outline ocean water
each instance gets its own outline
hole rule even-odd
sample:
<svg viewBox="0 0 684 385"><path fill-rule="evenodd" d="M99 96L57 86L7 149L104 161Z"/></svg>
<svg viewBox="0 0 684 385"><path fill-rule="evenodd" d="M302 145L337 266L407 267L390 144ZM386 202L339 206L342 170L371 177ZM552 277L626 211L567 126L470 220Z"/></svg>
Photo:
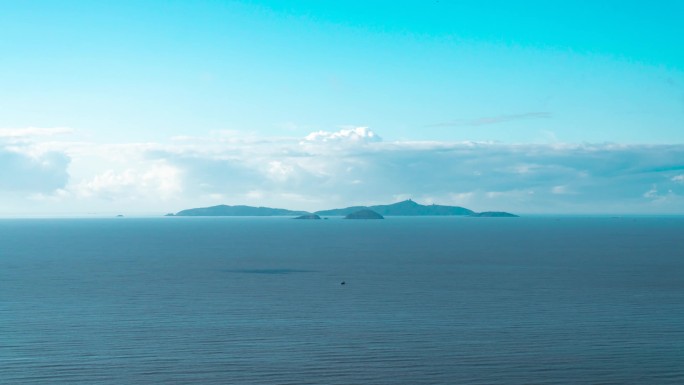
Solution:
<svg viewBox="0 0 684 385"><path fill-rule="evenodd" d="M389 218L383 221L351 221L345 220L297 221L286 218L0 219L0 384L628 384L684 384L684 218L563 218Z"/></svg>

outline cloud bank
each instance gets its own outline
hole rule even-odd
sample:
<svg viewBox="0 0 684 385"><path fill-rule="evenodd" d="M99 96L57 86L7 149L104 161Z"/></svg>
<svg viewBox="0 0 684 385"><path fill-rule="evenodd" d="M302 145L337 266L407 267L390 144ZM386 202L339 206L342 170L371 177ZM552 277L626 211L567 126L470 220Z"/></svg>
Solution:
<svg viewBox="0 0 684 385"><path fill-rule="evenodd" d="M0 128L0 138L25 138L45 136L51 136L69 134L73 133L73 130L69 128L63 127L42 128L36 127L29 127L27 128Z"/></svg>
<svg viewBox="0 0 684 385"><path fill-rule="evenodd" d="M365 126L331 131L318 131L301 138L273 138L241 135L236 132L215 133L204 137L182 137L163 143L130 143L103 145L63 142L35 142L16 149L9 144L0 148L0 189L6 195L12 192L15 205L29 207L29 202L46 211L58 207L70 210L164 212L215 204L251 204L310 210L356 204L376 204L411 198L421 202L462 205L475 210L502 210L524 213L684 213L684 145L553 144L549 145L449 142L385 141Z"/></svg>

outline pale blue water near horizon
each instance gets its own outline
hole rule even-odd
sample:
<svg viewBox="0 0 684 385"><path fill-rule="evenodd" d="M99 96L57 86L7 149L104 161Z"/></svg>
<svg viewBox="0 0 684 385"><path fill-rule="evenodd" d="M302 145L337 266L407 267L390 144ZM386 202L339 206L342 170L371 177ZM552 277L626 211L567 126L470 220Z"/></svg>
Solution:
<svg viewBox="0 0 684 385"><path fill-rule="evenodd" d="M605 384L684 384L684 218L391 218L381 221L296 221L286 218L0 219L0 384Z"/></svg>

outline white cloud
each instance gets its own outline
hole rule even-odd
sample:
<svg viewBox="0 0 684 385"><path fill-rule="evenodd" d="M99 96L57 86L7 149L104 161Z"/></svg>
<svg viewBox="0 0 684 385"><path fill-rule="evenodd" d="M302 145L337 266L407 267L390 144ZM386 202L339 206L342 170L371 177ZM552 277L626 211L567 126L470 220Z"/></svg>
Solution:
<svg viewBox="0 0 684 385"><path fill-rule="evenodd" d="M564 185L556 185L558 186L553 186L551 189L551 193L554 194L560 195L569 194L570 192L568 186Z"/></svg>
<svg viewBox="0 0 684 385"><path fill-rule="evenodd" d="M59 202L69 197L72 194L68 191L60 188L61 189L57 189L50 193L32 193L27 196L28 200L39 201Z"/></svg>
<svg viewBox="0 0 684 385"><path fill-rule="evenodd" d="M73 133L75 131L73 129L65 127L42 128L36 127L28 127L26 128L0 128L0 138L26 138L30 137L51 136L69 134Z"/></svg>
<svg viewBox="0 0 684 385"><path fill-rule="evenodd" d="M107 170L88 179L83 180L77 184L70 186L70 190L80 198L94 198L112 200L120 199L124 200L155 199L167 200L176 196L182 191L182 186L179 169L163 164L154 164L145 170L131 169L126 169L122 171Z"/></svg>
<svg viewBox="0 0 684 385"><path fill-rule="evenodd" d="M464 205L462 206L468 205L473 197L475 196L475 192L459 192L457 193L450 193L449 196L451 202L458 205Z"/></svg>
<svg viewBox="0 0 684 385"><path fill-rule="evenodd" d="M652 188L643 194L643 197L647 199L650 204L661 207L664 206L666 207L671 206L682 207L684 204L684 196L676 193L671 189L667 189L667 191L661 191L654 185Z"/></svg>
<svg viewBox="0 0 684 385"><path fill-rule="evenodd" d="M527 174L535 172L540 167L539 165L529 164L521 164L513 167L513 172L520 174Z"/></svg>
<svg viewBox="0 0 684 385"><path fill-rule="evenodd" d="M382 141L380 137L367 127L356 127L354 128L345 128L335 132L323 131L319 131L313 132L306 136L304 139L309 142L343 142L360 143L377 142Z"/></svg>
<svg viewBox="0 0 684 385"><path fill-rule="evenodd" d="M172 211L184 208L222 203L262 205L312 210L346 205L383 203L409 198L426 203L462 205L478 211L501 210L520 212L647 212L654 209L653 202L658 201L658 211L683 213L684 177L681 173L684 145L643 146L639 145L592 144L512 145L470 142L383 142L370 130L362 127L334 132L316 132L304 139L261 137L230 132L216 132L204 137L195 137L161 143L129 143L101 145L64 142L0 146L0 191L25 191L33 200L47 203L59 200L66 208L103 207L117 203L126 209Z"/></svg>
<svg viewBox="0 0 684 385"><path fill-rule="evenodd" d="M653 199L658 199L659 197L658 190L657 190L654 185L653 187L644 193L643 196L644 198Z"/></svg>
<svg viewBox="0 0 684 385"><path fill-rule="evenodd" d="M71 159L64 153L52 151L42 152L37 152L30 148L11 146L4 146L0 145L0 191L23 191L31 193L46 193L65 186L69 179L67 168Z"/></svg>
<svg viewBox="0 0 684 385"><path fill-rule="evenodd" d="M290 165L285 164L281 161L271 161L267 164L269 165L268 169L268 173L269 177L277 181L285 181L294 173L294 168Z"/></svg>

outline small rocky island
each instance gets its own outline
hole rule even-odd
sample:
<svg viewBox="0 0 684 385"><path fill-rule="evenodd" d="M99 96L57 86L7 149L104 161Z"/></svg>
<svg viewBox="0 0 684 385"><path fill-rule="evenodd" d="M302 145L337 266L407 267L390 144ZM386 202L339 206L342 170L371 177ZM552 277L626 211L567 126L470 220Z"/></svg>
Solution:
<svg viewBox="0 0 684 385"><path fill-rule="evenodd" d="M518 217L520 216L511 213L503 212L491 211L487 212L474 213L469 216L471 217Z"/></svg>
<svg viewBox="0 0 684 385"><path fill-rule="evenodd" d="M345 219L384 219L384 217L376 212L369 209L364 209L362 210L356 211L349 214L345 216Z"/></svg>
<svg viewBox="0 0 684 385"><path fill-rule="evenodd" d="M315 214L308 214L306 215L302 215L294 218L292 219L307 220L320 220L321 218L321 217Z"/></svg>

